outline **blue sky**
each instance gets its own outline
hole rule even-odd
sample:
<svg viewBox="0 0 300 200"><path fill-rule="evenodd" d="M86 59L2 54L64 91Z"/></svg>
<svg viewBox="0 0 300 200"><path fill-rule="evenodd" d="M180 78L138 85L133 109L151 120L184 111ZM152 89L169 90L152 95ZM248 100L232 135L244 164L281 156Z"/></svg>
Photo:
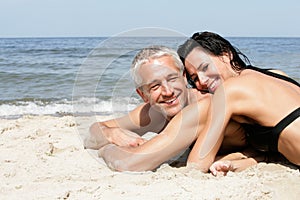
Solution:
<svg viewBox="0 0 300 200"><path fill-rule="evenodd" d="M189 36L194 32L206 30L214 31L224 36L260 36L267 37L272 36L295 37L300 37L300 1L296 0L275 1L271 0L253 0L249 1L235 0L220 1L200 0L153 0L149 1L137 0L108 0L104 1L100 0L0 0L0 37L45 37L110 36L116 35L122 32L144 27L159 27L174 30Z"/></svg>

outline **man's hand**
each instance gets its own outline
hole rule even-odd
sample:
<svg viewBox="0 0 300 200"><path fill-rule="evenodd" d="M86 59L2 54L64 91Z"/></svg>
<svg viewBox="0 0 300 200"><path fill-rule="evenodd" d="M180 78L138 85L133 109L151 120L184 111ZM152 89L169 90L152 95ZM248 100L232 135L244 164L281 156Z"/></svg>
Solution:
<svg viewBox="0 0 300 200"><path fill-rule="evenodd" d="M114 144L118 146L128 146L135 147L141 145L146 142L146 140L142 138L142 137L135 133L124 129L118 128L109 128L111 132L110 133L107 137L110 142L110 143Z"/></svg>
<svg viewBox="0 0 300 200"><path fill-rule="evenodd" d="M137 134L128 130L123 129L116 127L108 127L102 124L98 123L94 123L90 128L90 131L89 135L85 138L84 143L85 148L88 148L97 150L105 145L110 144L114 144L120 146L137 146L142 144L146 141Z"/></svg>

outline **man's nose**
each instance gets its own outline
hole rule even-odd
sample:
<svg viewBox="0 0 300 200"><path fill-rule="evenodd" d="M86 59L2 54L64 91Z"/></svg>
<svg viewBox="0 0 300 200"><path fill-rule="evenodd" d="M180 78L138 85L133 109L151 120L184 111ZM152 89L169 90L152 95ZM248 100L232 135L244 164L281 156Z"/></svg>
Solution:
<svg viewBox="0 0 300 200"><path fill-rule="evenodd" d="M162 95L166 96L170 96L173 95L174 91L173 87L167 82L166 82L162 84Z"/></svg>

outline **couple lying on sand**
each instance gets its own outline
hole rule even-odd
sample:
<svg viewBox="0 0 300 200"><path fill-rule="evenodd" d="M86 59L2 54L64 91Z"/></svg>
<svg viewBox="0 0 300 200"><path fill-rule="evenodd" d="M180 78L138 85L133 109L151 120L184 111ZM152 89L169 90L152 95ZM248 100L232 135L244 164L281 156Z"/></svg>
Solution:
<svg viewBox="0 0 300 200"><path fill-rule="evenodd" d="M136 86L136 90L145 103L136 108L123 117L102 122L96 122L90 128L90 132L85 141L85 147L99 150L99 154L111 169L119 171L138 171L153 170L163 163L187 149L191 148L186 163L204 172L210 172L215 175L220 174L225 174L229 171L240 171L261 161L265 161L265 154L274 154L287 160L294 165L300 166L300 84L279 70L262 69L251 66L247 57L220 35L210 32L196 33L178 48L177 52L167 47L161 46L153 46L147 47L138 52L133 61L131 68L131 74ZM140 137L148 132L159 133L148 141Z"/></svg>

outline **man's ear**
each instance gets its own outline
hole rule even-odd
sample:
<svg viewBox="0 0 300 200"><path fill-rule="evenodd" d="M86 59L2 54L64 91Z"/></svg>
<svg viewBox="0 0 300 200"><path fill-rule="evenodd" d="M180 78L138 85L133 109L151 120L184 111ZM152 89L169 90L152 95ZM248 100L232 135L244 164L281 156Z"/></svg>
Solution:
<svg viewBox="0 0 300 200"><path fill-rule="evenodd" d="M184 68L183 72L184 82L187 87L188 82L187 79L187 72Z"/></svg>
<svg viewBox="0 0 300 200"><path fill-rule="evenodd" d="M145 103L149 103L149 99L148 99L147 95L145 95L143 91L140 89L136 89L136 91L143 100Z"/></svg>
<svg viewBox="0 0 300 200"><path fill-rule="evenodd" d="M183 71L183 76L186 77L187 72L185 68Z"/></svg>

